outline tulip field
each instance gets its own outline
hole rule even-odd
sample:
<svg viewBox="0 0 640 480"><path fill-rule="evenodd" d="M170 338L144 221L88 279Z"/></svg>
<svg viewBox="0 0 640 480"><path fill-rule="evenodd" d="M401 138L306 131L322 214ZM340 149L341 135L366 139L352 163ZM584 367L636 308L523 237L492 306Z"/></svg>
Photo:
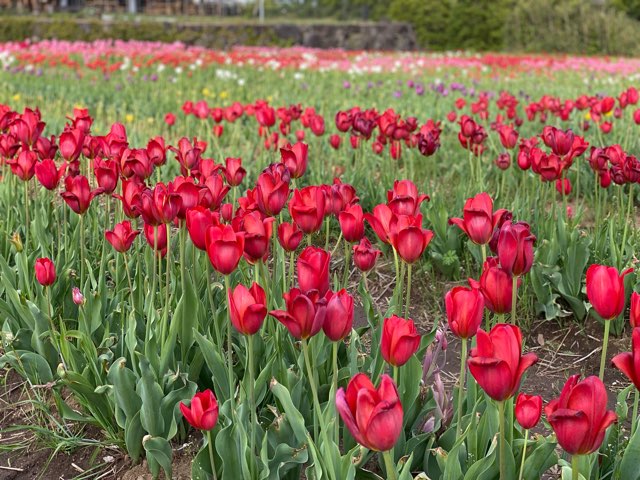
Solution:
<svg viewBox="0 0 640 480"><path fill-rule="evenodd" d="M640 431L637 427L640 380L640 284L638 275L640 152L640 60L586 57L321 51L299 48L237 48L224 52L175 44L100 41L93 43L42 41L0 45L0 478L130 479L145 478L241 479L537 480L640 479Z"/></svg>

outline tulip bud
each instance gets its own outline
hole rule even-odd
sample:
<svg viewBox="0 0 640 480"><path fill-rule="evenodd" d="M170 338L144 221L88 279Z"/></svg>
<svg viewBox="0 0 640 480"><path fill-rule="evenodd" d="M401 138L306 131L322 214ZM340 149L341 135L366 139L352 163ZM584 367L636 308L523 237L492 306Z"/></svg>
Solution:
<svg viewBox="0 0 640 480"><path fill-rule="evenodd" d="M381 353L386 362L393 366L399 367L405 364L417 350L420 344L420 336L415 327L414 320L402 318L395 315L391 317L385 318L383 324L383 330L381 340Z"/></svg>
<svg viewBox="0 0 640 480"><path fill-rule="evenodd" d="M531 429L537 425L540 419L542 411L542 398L537 395L528 395L520 393L517 398L515 408L515 416L517 421L523 429L527 430Z"/></svg>
<svg viewBox="0 0 640 480"><path fill-rule="evenodd" d="M49 286L53 284L56 279L56 272L54 263L48 258L40 258L36 260L35 267L35 273L37 281L43 286Z"/></svg>
<svg viewBox="0 0 640 480"><path fill-rule="evenodd" d="M77 305L83 305L85 304L86 300L80 289L78 287L74 287L72 290L72 296L73 302Z"/></svg>
<svg viewBox="0 0 640 480"><path fill-rule="evenodd" d="M20 234L18 232L14 232L11 237L11 242L14 246L16 250L18 253L23 251L23 246Z"/></svg>

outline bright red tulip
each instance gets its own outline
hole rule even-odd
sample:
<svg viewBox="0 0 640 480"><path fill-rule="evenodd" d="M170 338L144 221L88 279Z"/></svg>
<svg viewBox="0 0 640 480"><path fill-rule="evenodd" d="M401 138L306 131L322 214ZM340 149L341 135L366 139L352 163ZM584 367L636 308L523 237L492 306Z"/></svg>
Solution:
<svg viewBox="0 0 640 480"><path fill-rule="evenodd" d="M383 328L381 340L381 353L386 362L393 366L398 367L404 365L419 348L421 338L416 329L414 322L410 319L405 319L394 315L390 317L383 320Z"/></svg>
<svg viewBox="0 0 640 480"><path fill-rule="evenodd" d="M144 224L143 231L146 240L149 246L157 252L160 257L164 257L166 255L167 247L167 224L162 224L155 226L157 230L157 236L154 236L154 226L148 224Z"/></svg>
<svg viewBox="0 0 640 480"><path fill-rule="evenodd" d="M44 258L38 258L35 263L35 275L38 282L43 286L50 286L55 282L56 278L56 270L53 261L46 257Z"/></svg>
<svg viewBox="0 0 640 480"><path fill-rule="evenodd" d="M489 243L495 229L504 215L508 213L504 208L493 212L493 201L486 191L466 200L463 210L463 218L450 218L449 223L457 226L464 231L472 242L481 245Z"/></svg>
<svg viewBox="0 0 640 480"><path fill-rule="evenodd" d="M297 263L297 272L298 284L301 290L306 293L312 290L317 290L321 296L324 296L329 289L329 270L331 257L328 252L318 247L310 246L304 249L298 258Z"/></svg>
<svg viewBox="0 0 640 480"><path fill-rule="evenodd" d="M74 177L68 176L65 179L65 191L60 194L63 199L74 212L82 215L87 211L94 197L102 192L101 188L91 191L88 180L85 176L79 175Z"/></svg>
<svg viewBox="0 0 640 480"><path fill-rule="evenodd" d="M303 232L310 234L320 230L324 216L325 201L324 194L321 188L316 186L309 186L302 189L297 189L293 191L293 196L289 202L289 210L293 220Z"/></svg>
<svg viewBox="0 0 640 480"><path fill-rule="evenodd" d="M572 375L566 382L559 398L553 400L545 408L545 413L548 421L556 434L558 442L565 451L572 455L580 455L589 454L598 450L602 444L607 428L618 420L614 411L607 411L607 391L601 380L595 376L590 376L579 382L580 375Z"/></svg>
<svg viewBox="0 0 640 480"><path fill-rule="evenodd" d="M279 214L285 205L289 197L289 192L290 173L283 163L272 165L263 171L258 178L255 191L258 207L263 214L271 216L275 216Z"/></svg>
<svg viewBox="0 0 640 480"><path fill-rule="evenodd" d="M263 218L259 211L248 212L242 217L236 216L232 223L236 231L244 233L244 255L249 263L254 264L261 260L265 260L269 252L269 245L271 240L274 218L270 217Z"/></svg>
<svg viewBox="0 0 640 480"><path fill-rule="evenodd" d="M130 218L137 218L140 214L140 197L141 193L144 189L144 185L138 180L133 179L131 180L123 180L121 185L122 191L122 195L113 195L121 201L123 211L126 216Z"/></svg>
<svg viewBox="0 0 640 480"><path fill-rule="evenodd" d="M304 234L297 226L295 223L282 222L278 225L277 234L279 243L284 250L288 252L292 252L296 250L301 242Z"/></svg>
<svg viewBox="0 0 640 480"><path fill-rule="evenodd" d="M530 270L533 263L533 245L536 239L531 232L528 224L524 222L518 222L514 223L509 220L504 223L500 229L498 240L498 257L500 265L507 273L513 276L520 276L527 273Z"/></svg>
<svg viewBox="0 0 640 480"><path fill-rule="evenodd" d="M105 193L110 194L116 189L119 176L119 164L114 160L104 160L98 157L96 157L93 162L94 174L98 185L103 189Z"/></svg>
<svg viewBox="0 0 640 480"><path fill-rule="evenodd" d="M370 270L374 267L378 257L383 253L380 250L373 248L370 241L366 238L362 238L359 244L353 246L353 261L357 268L363 272L366 272Z"/></svg>
<svg viewBox="0 0 640 480"><path fill-rule="evenodd" d="M374 387L370 379L364 373L358 373L350 381L345 392L343 388L339 389L336 395L336 407L343 421L356 441L366 448L376 451L387 451L393 448L402 432L403 422L403 411L396 386L392 379L383 373L378 390Z"/></svg>
<svg viewBox="0 0 640 480"><path fill-rule="evenodd" d="M258 332L262 325L267 313L267 306L266 295L262 287L254 282L249 290L244 285L240 284L233 290L229 289L227 293L229 305L229 313L233 326L241 333L247 335L252 335Z"/></svg>
<svg viewBox="0 0 640 480"><path fill-rule="evenodd" d="M323 326L323 330L326 336L332 341L336 342L343 339L351 332L354 312L354 308L353 297L343 289L334 294L328 302L327 306L326 317Z"/></svg>
<svg viewBox="0 0 640 480"><path fill-rule="evenodd" d="M459 286L448 291L445 296L445 306L449 327L453 334L461 338L467 339L475 336L482 322L485 305L485 299L481 292L478 288L470 288Z"/></svg>
<svg viewBox="0 0 640 480"><path fill-rule="evenodd" d="M224 174L228 184L231 186L237 186L241 184L246 174L246 170L242 166L242 158L226 158L225 165Z"/></svg>
<svg viewBox="0 0 640 480"><path fill-rule="evenodd" d="M500 140L505 149L512 149L516 146L518 138L518 132L512 127L508 125L502 125L498 130Z"/></svg>
<svg viewBox="0 0 640 480"><path fill-rule="evenodd" d="M218 408L218 403L212 391L208 389L203 392L196 393L192 399L189 408L182 402L180 402L180 409L183 416L192 427L204 431L209 431L215 428L218 418L219 413Z"/></svg>
<svg viewBox="0 0 640 480"><path fill-rule="evenodd" d="M194 179L191 177L178 176L169 184L173 190L181 198L179 210L178 209L177 218L181 220L185 220L187 211L199 205L202 196L203 188L200 184L196 184Z"/></svg>
<svg viewBox="0 0 640 480"><path fill-rule="evenodd" d="M224 183L222 175L218 174L212 174L206 178L204 183L205 189L203 189L200 204L208 208L215 209L219 208L228 192L231 188Z"/></svg>
<svg viewBox="0 0 640 480"><path fill-rule="evenodd" d="M513 281L511 276L499 266L497 258L493 257L489 257L483 266L483 270L479 282L471 279L469 281L472 287L478 285L485 299L485 306L493 313L498 314L502 314L511 312L512 306L512 299Z"/></svg>
<svg viewBox="0 0 640 480"><path fill-rule="evenodd" d="M186 227L193 244L199 249L205 251L206 249L206 233L209 227L220 224L219 220L216 214L201 206L197 206L188 210L186 214Z"/></svg>
<svg viewBox="0 0 640 480"><path fill-rule="evenodd" d="M37 155L35 152L28 150L23 150L18 154L17 158L11 158L6 160L6 163L10 165L12 173L22 180L27 181L31 179L34 175L37 161Z"/></svg>
<svg viewBox="0 0 640 480"><path fill-rule="evenodd" d="M67 165L64 163L58 168L53 160L49 159L45 159L35 164L35 175L42 186L48 190L55 190L65 173Z"/></svg>
<svg viewBox="0 0 640 480"><path fill-rule="evenodd" d="M105 238L113 247L117 252L123 253L129 250L134 240L141 232L137 230L132 230L131 226L131 222L127 220L117 224L113 230L109 230L105 232Z"/></svg>
<svg viewBox="0 0 640 480"><path fill-rule="evenodd" d="M215 225L208 228L206 232L206 237L207 252L211 263L215 270L224 275L229 275L236 269L243 254L245 241L244 240L244 234L236 232L230 225Z"/></svg>
<svg viewBox="0 0 640 480"><path fill-rule="evenodd" d="M522 338L520 329L516 326L507 324L498 324L488 333L481 329L477 330L477 347L471 349L468 364L471 373L480 386L487 394L491 398L497 401L503 401L513 396L518 390L522 376L527 369L538 361L538 357L533 353L522 355Z"/></svg>
<svg viewBox="0 0 640 480"><path fill-rule="evenodd" d="M434 233L430 230L422 228L422 215L413 216L403 215L397 218L397 222L392 222L390 239L393 246L402 260L409 264L415 263L423 253L433 237Z"/></svg>
<svg viewBox="0 0 640 480"><path fill-rule="evenodd" d="M60 135L59 142L59 147L61 155L66 161L71 162L77 160L82 150L84 142L84 131L74 128L65 131Z"/></svg>
<svg viewBox="0 0 640 480"><path fill-rule="evenodd" d="M312 290L305 294L299 288L294 288L283 295L286 305L286 311L280 310L271 311L269 314L275 318L283 324L294 338L299 339L306 339L315 335L321 330L325 321L327 308L327 299L319 294L317 290Z"/></svg>
<svg viewBox="0 0 640 480"><path fill-rule="evenodd" d="M170 127L174 125L175 123L176 117L174 113L168 112L170 113L165 114L164 118L164 122Z"/></svg>
<svg viewBox="0 0 640 480"><path fill-rule="evenodd" d="M300 178L306 171L308 162L308 145L301 142L299 142L292 146L290 145L280 149L282 163L284 163L289 170L292 179Z"/></svg>
<svg viewBox="0 0 640 480"><path fill-rule="evenodd" d="M640 296L637 292L633 292L631 296L630 303L630 323L632 328L640 327Z"/></svg>
<svg viewBox="0 0 640 480"><path fill-rule="evenodd" d="M610 320L619 316L624 309L625 303L625 298L624 277L633 271L631 267L620 274L616 268L593 264L589 267L586 274L586 290L587 296L593 308L603 320Z"/></svg>
<svg viewBox="0 0 640 480"><path fill-rule="evenodd" d="M612 359L612 364L622 372L634 385L640 391L640 327L633 328L632 337L632 348L631 352L624 352L617 355Z"/></svg>
<svg viewBox="0 0 640 480"><path fill-rule="evenodd" d="M387 191L387 204L395 215L418 215L420 212L420 206L425 200L430 201L429 196L425 194L419 194L417 187L411 180L395 180L392 190Z"/></svg>
<svg viewBox="0 0 640 480"><path fill-rule="evenodd" d="M538 423L541 417L542 411L542 397L538 395L529 395L521 393L517 397L515 407L515 417L520 426L524 429L527 430L534 428Z"/></svg>
<svg viewBox="0 0 640 480"><path fill-rule="evenodd" d="M342 233L345 240L350 243L357 242L364 236L364 220L362 208L359 204L355 204L348 207L343 211L339 213L338 217Z"/></svg>
<svg viewBox="0 0 640 480"><path fill-rule="evenodd" d="M390 244L391 230L391 224L396 217L388 205L380 204L373 208L373 212L364 214L364 218L368 221L370 225L378 237L383 243Z"/></svg>

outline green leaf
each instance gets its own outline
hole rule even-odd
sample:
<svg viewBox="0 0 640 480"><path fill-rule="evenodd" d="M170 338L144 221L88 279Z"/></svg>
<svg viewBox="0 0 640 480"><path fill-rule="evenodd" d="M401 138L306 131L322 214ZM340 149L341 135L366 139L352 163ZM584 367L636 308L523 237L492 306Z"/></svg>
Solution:
<svg viewBox="0 0 640 480"><path fill-rule="evenodd" d="M534 445L533 451L528 451L524 466L523 479L528 480L538 480L546 470L557 463L558 458L555 449L557 444L543 437L541 437Z"/></svg>
<svg viewBox="0 0 640 480"><path fill-rule="evenodd" d="M640 480L640 468L638 468L638 461L640 458L640 428L637 428L635 433L631 438L624 452L620 466L620 478L626 480Z"/></svg>
<svg viewBox="0 0 640 480"><path fill-rule="evenodd" d="M143 439L143 445L146 452L147 463L150 471L156 479L159 475L159 469L162 468L167 478L172 478L172 450L170 444L166 439L159 437L148 436Z"/></svg>
<svg viewBox="0 0 640 480"><path fill-rule="evenodd" d="M164 396L162 388L157 382L155 377L146 358L141 357L139 364L141 375L137 388L138 394L142 401L140 412L140 418L142 426L151 436L156 437L163 435L165 426L164 419L160 413L161 402Z"/></svg>

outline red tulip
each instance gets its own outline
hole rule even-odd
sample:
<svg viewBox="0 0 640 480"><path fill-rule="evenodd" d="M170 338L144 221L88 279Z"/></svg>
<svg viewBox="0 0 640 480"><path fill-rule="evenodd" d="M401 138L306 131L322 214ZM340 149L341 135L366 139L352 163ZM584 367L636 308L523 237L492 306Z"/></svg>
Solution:
<svg viewBox="0 0 640 480"><path fill-rule="evenodd" d="M508 125L502 125L498 130L500 140L505 149L513 149L516 145L518 138L518 132L512 127Z"/></svg>
<svg viewBox="0 0 640 480"><path fill-rule="evenodd" d="M368 221L370 225L378 237L383 243L390 244L391 242L390 238L391 234L391 224L396 217L388 205L380 204L373 208L373 212L364 214L364 218Z"/></svg>
<svg viewBox="0 0 640 480"><path fill-rule="evenodd" d="M472 242L481 245L489 243L492 237L494 230L502 219L504 215L508 213L504 208L493 212L493 201L487 193L483 192L467 200L463 209L463 218L450 218L449 223L457 226L465 232Z"/></svg>
<svg viewBox="0 0 640 480"><path fill-rule="evenodd" d="M6 163L10 165L12 173L22 180L27 181L31 179L34 175L37 161L37 155L35 152L28 150L22 150L16 158L7 159Z"/></svg>
<svg viewBox="0 0 640 480"><path fill-rule="evenodd" d="M329 289L329 280L330 254L321 248L310 246L304 249L298 258L297 263L297 272L298 284L301 290L306 293L312 290L317 290L321 296L324 296Z"/></svg>
<svg viewBox="0 0 640 480"><path fill-rule="evenodd" d="M536 239L531 233L529 225L524 222L518 222L514 223L509 220L504 223L500 229L498 240L498 255L500 266L509 274L513 276L520 276L527 273L531 268L533 261L533 245Z"/></svg>
<svg viewBox="0 0 640 480"><path fill-rule="evenodd" d="M381 353L386 362L393 366L398 367L404 365L419 348L421 338L416 329L413 320L402 318L395 315L384 319L381 341Z"/></svg>
<svg viewBox="0 0 640 480"><path fill-rule="evenodd" d="M293 337L297 339L306 339L315 335L322 329L326 317L327 303L326 298L320 295L317 290L310 291L306 294L297 288L293 288L288 292L283 295L286 305L286 311L280 310L271 311L270 314L284 325Z"/></svg>
<svg viewBox="0 0 640 480"><path fill-rule="evenodd" d="M200 200L200 204L208 208L215 209L219 208L225 197L230 189L230 187L224 183L223 177L219 174L212 174L206 178L204 184L206 188L202 190L202 196Z"/></svg>
<svg viewBox="0 0 640 480"><path fill-rule="evenodd" d="M320 229L324 216L324 209L325 203L324 194L321 188L316 186L309 186L302 189L297 189L293 191L293 196L289 202L289 210L293 220L303 232L310 234Z"/></svg>
<svg viewBox="0 0 640 480"><path fill-rule="evenodd" d="M271 216L275 216L279 214L288 200L290 191L289 190L290 175L283 163L272 165L263 171L258 178L255 191L258 207L263 214Z"/></svg>
<svg viewBox="0 0 640 480"><path fill-rule="evenodd" d="M341 387L336 394L336 407L343 421L356 441L367 449L378 451L387 451L392 449L401 434L403 425L403 411L396 386L392 379L385 374L381 375L380 386L376 389L368 377L362 373L358 373L349 381L346 391Z"/></svg>
<svg viewBox="0 0 640 480"><path fill-rule="evenodd" d="M289 170L292 179L299 178L306 172L308 161L308 145L301 142L299 142L292 146L290 145L280 149L282 163L284 163Z"/></svg>
<svg viewBox="0 0 640 480"><path fill-rule="evenodd" d="M176 154L176 159L180 165L182 174L187 176L191 170L198 170L201 160L201 156L204 152L206 148L206 143L199 141L195 138L193 140L193 144L187 137L182 137L178 143L178 147L170 147L170 150Z"/></svg>
<svg viewBox="0 0 640 480"><path fill-rule="evenodd" d="M80 289L77 287L73 287L72 292L72 299L75 305L84 305L86 301L86 300Z"/></svg>
<svg viewBox="0 0 640 480"><path fill-rule="evenodd" d="M633 328L632 337L632 352L624 352L617 355L612 359L612 364L622 372L634 385L640 391L640 327Z"/></svg>
<svg viewBox="0 0 640 480"><path fill-rule="evenodd" d="M261 260L265 260L269 252L269 246L271 239L274 217L267 217L263 219L262 214L258 211L248 212L243 217L237 216L232 222L235 230L244 234L244 255L249 263L254 264Z"/></svg>
<svg viewBox="0 0 640 480"><path fill-rule="evenodd" d="M560 179L556 180L556 189L559 194L567 196L571 193L572 188L570 180L567 178L563 178L565 179Z"/></svg>
<svg viewBox="0 0 640 480"><path fill-rule="evenodd" d="M630 323L632 328L640 327L640 296L637 292L633 292L631 296L630 303Z"/></svg>
<svg viewBox="0 0 640 480"><path fill-rule="evenodd" d="M498 265L498 260L494 257L489 257L483 266L483 270L479 283L471 279L469 281L470 285L479 287L485 299L485 306L492 312L496 314L502 314L511 312L512 306L512 296L513 284L512 277Z"/></svg>
<svg viewBox="0 0 640 480"><path fill-rule="evenodd" d="M619 274L617 268L594 264L589 267L586 274L586 290L587 296L593 308L603 320L610 320L619 316L624 309L625 303L625 298L624 277L633 271L632 267Z"/></svg>
<svg viewBox="0 0 640 480"><path fill-rule="evenodd" d="M371 242L366 238L362 238L359 244L353 246L353 261L357 268L363 272L366 272L370 270L374 267L378 257L381 255L381 251L372 247Z"/></svg>
<svg viewBox="0 0 640 480"><path fill-rule="evenodd" d="M137 218L140 214L140 195L144 188L144 185L138 180L133 179L131 180L123 180L121 185L122 191L122 195L113 195L121 201L124 214L130 218Z"/></svg>
<svg viewBox="0 0 640 480"><path fill-rule="evenodd" d="M228 184L231 186L236 186L240 185L246 174L246 170L242 166L242 158L226 158L225 165L224 174Z"/></svg>
<svg viewBox="0 0 640 480"><path fill-rule="evenodd" d="M131 222L127 220L116 225L113 230L109 230L105 232L105 238L113 247L117 252L123 253L129 250L134 240L140 233L140 231L132 230L131 226Z"/></svg>
<svg viewBox="0 0 640 480"><path fill-rule="evenodd" d="M190 407L188 407L182 402L180 402L180 409L183 416L191 426L197 429L205 431L209 431L215 428L218 418L218 403L212 391L208 389L203 392L199 392L195 394L191 401Z"/></svg>
<svg viewBox="0 0 640 480"><path fill-rule="evenodd" d="M98 185L108 194L112 193L116 188L119 175L118 163L114 160L106 160L96 157L93 162L94 170L94 174Z"/></svg>
<svg viewBox="0 0 640 480"><path fill-rule="evenodd" d="M522 338L520 329L516 326L507 324L498 324L488 333L481 329L477 330L477 347L471 349L468 364L470 372L481 387L489 397L497 401L503 401L513 396L519 387L523 373L531 366L538 361L538 357L533 353L522 355Z"/></svg>
<svg viewBox="0 0 640 480"><path fill-rule="evenodd" d="M329 142L332 147L333 148L337 150L340 146L341 142L341 138L340 136L336 134L332 134L329 138Z"/></svg>
<svg viewBox="0 0 640 480"><path fill-rule="evenodd" d="M410 180L395 180L394 185L392 190L387 191L387 204L395 215L418 215L420 212L420 206L425 200L429 202L429 196L425 194L419 194L416 185Z"/></svg>
<svg viewBox="0 0 640 480"><path fill-rule="evenodd" d="M143 232L146 240L149 246L157 252L159 256L163 257L166 255L167 247L167 224L162 224L155 226L157 228L157 236L154 236L154 230L154 226L145 223L143 228Z"/></svg>
<svg viewBox="0 0 640 480"><path fill-rule="evenodd" d="M229 313L233 326L241 333L247 335L252 335L258 332L262 325L267 313L267 306L266 295L262 287L254 282L249 290L244 285L240 284L233 290L229 289L227 293L229 305Z"/></svg>
<svg viewBox="0 0 640 480"><path fill-rule="evenodd" d="M175 123L176 117L174 113L168 112L170 113L165 114L164 118L164 122L170 127L174 125Z"/></svg>
<svg viewBox="0 0 640 480"><path fill-rule="evenodd" d="M393 222L391 228L391 243L402 260L409 264L415 263L423 253L433 237L433 231L422 228L422 215L413 216L403 215L397 218L397 222Z"/></svg>
<svg viewBox="0 0 640 480"><path fill-rule="evenodd" d="M82 150L85 135L83 131L76 128L75 128L64 131L60 136L59 141L59 146L61 155L66 161L71 162L77 160Z"/></svg>
<svg viewBox="0 0 640 480"><path fill-rule="evenodd" d="M48 258L38 258L35 263L35 275L38 282L43 286L50 286L55 282L56 278L56 270L53 261Z"/></svg>
<svg viewBox="0 0 640 480"><path fill-rule="evenodd" d="M152 225L158 225L162 223L171 223L177 216L180 210L182 203L181 197L175 190L172 184L166 185L160 182L155 185L153 190L148 189L143 191L140 195L140 212L145 223Z"/></svg>
<svg viewBox="0 0 640 480"><path fill-rule="evenodd" d="M192 242L200 250L206 251L206 233L209 227L211 226L220 224L217 215L209 210L201 206L197 206L186 211L186 227Z"/></svg>
<svg viewBox="0 0 640 480"><path fill-rule="evenodd" d="M445 296L445 304L449 327L453 334L461 338L467 339L475 336L481 324L483 316L485 304L484 297L478 288L469 288L460 286L452 289L447 292Z"/></svg>
<svg viewBox="0 0 640 480"><path fill-rule="evenodd" d="M534 428L538 423L541 417L542 411L542 397L538 395L529 395L520 393L516 399L515 410L515 417L517 421L523 429L528 430Z"/></svg>
<svg viewBox="0 0 640 480"><path fill-rule="evenodd" d="M74 177L68 176L65 179L65 191L61 193L61 197L74 212L78 214L84 214L90 206L90 204L94 197L102 192L101 188L91 191L88 180L85 176L79 175Z"/></svg>
<svg viewBox="0 0 640 480"><path fill-rule="evenodd" d="M299 229L295 223L282 222L278 226L277 235L278 233L278 241L283 249L288 252L292 252L297 249L303 237L303 232Z"/></svg>
<svg viewBox="0 0 640 480"><path fill-rule="evenodd" d="M206 240L207 252L211 263L215 270L224 275L229 275L236 269L243 254L244 248L244 234L236 232L230 225L215 225L208 228L206 232Z"/></svg>
<svg viewBox="0 0 640 480"><path fill-rule="evenodd" d="M364 235L364 220L362 208L359 204L355 204L348 207L343 211L339 213L338 217L342 233L345 240L346 241L351 243L359 241Z"/></svg>
<svg viewBox="0 0 640 480"><path fill-rule="evenodd" d="M541 137L546 146L550 148L555 155L562 156L567 155L571 150L574 140L574 134L571 130L563 131L552 126L545 126Z"/></svg>
<svg viewBox="0 0 640 480"><path fill-rule="evenodd" d="M35 175L42 186L48 190L55 190L57 187L66 170L67 165L64 163L58 168L53 160L49 159L45 159L35 164Z"/></svg>
<svg viewBox="0 0 640 480"><path fill-rule="evenodd" d="M618 420L614 411L607 411L607 392L603 383L597 376L591 376L579 382L580 375L572 375L566 382L559 398L553 400L545 408L545 413L548 421L556 434L558 442L565 451L572 455L581 455L593 453L599 449L603 441L607 428Z"/></svg>
<svg viewBox="0 0 640 480"><path fill-rule="evenodd" d="M332 341L336 342L342 340L351 332L354 312L354 307L353 298L344 288L331 297L327 304L326 317L323 326L323 330L326 336Z"/></svg>

